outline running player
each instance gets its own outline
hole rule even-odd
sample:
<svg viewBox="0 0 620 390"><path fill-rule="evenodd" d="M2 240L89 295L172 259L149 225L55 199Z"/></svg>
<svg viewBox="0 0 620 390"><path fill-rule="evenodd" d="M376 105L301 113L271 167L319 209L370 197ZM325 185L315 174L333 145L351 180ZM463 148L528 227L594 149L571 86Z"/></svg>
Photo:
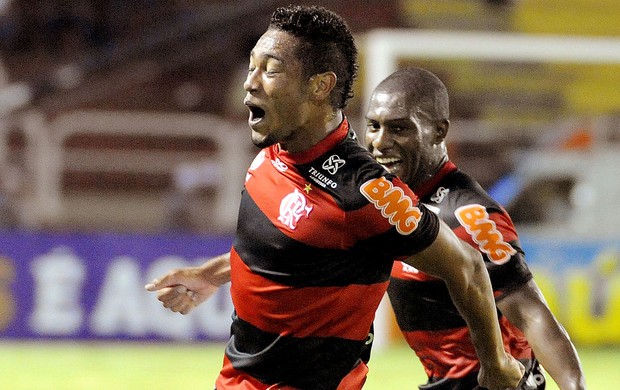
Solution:
<svg viewBox="0 0 620 390"><path fill-rule="evenodd" d="M524 260L524 254L512 222L505 210L488 196L481 186L449 160L445 141L449 124L449 97L444 84L432 73L420 68L405 68L397 71L380 83L373 92L367 113L366 146L378 162L409 185L429 209L435 211L459 237L481 252L492 282L506 350L523 363L527 370L527 379L519 389L545 389L545 377L538 362L546 369L561 389L584 389L584 379L577 353L566 332L551 313ZM388 292L401 332L423 365L429 381L419 389L450 390L478 389L477 377L479 364L466 323L453 303L445 282L405 263L395 262Z"/></svg>
<svg viewBox="0 0 620 390"><path fill-rule="evenodd" d="M352 94L352 85L357 72L357 52L351 32L341 17L321 7L290 6L276 9L268 28L251 51L247 78L244 84L253 144L263 148L248 170L240 207L236 237L230 252L201 267L179 269L146 287L150 290L160 290L157 297L171 310L186 313L230 276L234 313L230 339L225 352L224 365L216 381L216 389L361 389L368 369L360 358L377 307L386 290L395 257L446 280L451 296L471 327L477 354L481 357L480 381L493 390L516 386L522 376L523 366L504 351L488 275L479 252L461 242L445 223L419 203L415 194L395 176L387 173L359 143L342 112Z"/></svg>

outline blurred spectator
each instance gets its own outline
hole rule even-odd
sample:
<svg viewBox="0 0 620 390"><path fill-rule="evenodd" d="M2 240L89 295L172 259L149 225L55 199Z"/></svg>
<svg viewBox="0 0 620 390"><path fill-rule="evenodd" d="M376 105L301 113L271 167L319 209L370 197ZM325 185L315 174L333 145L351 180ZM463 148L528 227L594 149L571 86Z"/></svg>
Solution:
<svg viewBox="0 0 620 390"><path fill-rule="evenodd" d="M213 221L209 220L213 217L209 211L215 208L213 197L220 181L225 179L220 165L214 161L206 160L198 163L186 163L178 165L174 170L174 186L173 191L168 201L168 214L166 220L167 227L174 230L205 231L213 229Z"/></svg>
<svg viewBox="0 0 620 390"><path fill-rule="evenodd" d="M18 196L21 185L21 176L19 170L9 164L3 163L0 169L0 228L11 228L19 226L19 216L17 210L17 204L16 200Z"/></svg>
<svg viewBox="0 0 620 390"><path fill-rule="evenodd" d="M0 194L0 229L7 228L12 228L17 227L19 223L17 215L9 198L4 195L5 194Z"/></svg>

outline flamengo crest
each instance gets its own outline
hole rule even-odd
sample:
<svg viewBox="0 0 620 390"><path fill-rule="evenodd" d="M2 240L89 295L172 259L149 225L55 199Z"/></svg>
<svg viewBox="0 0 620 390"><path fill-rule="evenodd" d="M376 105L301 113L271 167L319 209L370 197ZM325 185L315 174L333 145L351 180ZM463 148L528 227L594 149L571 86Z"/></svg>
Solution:
<svg viewBox="0 0 620 390"><path fill-rule="evenodd" d="M283 198L280 204L280 215L277 219L286 226L294 230L298 222L302 216L308 217L314 206L307 206L307 201L305 196L297 188L294 191Z"/></svg>

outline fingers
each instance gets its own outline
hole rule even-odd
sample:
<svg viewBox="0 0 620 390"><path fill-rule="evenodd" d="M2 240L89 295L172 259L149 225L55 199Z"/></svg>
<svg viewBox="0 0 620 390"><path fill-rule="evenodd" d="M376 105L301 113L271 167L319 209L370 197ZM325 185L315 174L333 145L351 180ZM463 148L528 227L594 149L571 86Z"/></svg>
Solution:
<svg viewBox="0 0 620 390"><path fill-rule="evenodd" d="M145 289L148 291L156 291L166 287L174 286L174 285L178 284L175 277L171 275L167 275L160 279L154 279L152 282L145 285Z"/></svg>
<svg viewBox="0 0 620 390"><path fill-rule="evenodd" d="M162 302L163 306L174 312L184 314L188 313L204 299L199 300L200 294L193 290L190 290L185 284L185 282L192 281L180 270L174 270L169 273L160 279L155 279L144 286L147 291L157 292L157 299Z"/></svg>
<svg viewBox="0 0 620 390"><path fill-rule="evenodd" d="M144 286L147 291L156 291L158 288L159 283L160 285L160 281L156 279L149 283Z"/></svg>
<svg viewBox="0 0 620 390"><path fill-rule="evenodd" d="M165 287L158 290L158 295L157 299L162 302L163 306L174 312L185 314L189 313L196 305L196 300L197 294L193 291L188 289L182 285L176 285L178 286Z"/></svg>

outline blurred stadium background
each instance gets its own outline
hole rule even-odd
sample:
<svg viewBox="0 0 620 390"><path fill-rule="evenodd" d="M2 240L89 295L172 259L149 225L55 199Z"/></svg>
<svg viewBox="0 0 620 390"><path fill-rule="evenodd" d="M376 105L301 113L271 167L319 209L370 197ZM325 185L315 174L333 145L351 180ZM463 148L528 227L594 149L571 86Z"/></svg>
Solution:
<svg viewBox="0 0 620 390"><path fill-rule="evenodd" d="M250 142L242 89L249 50L265 28L273 8L297 1L101 0L0 0L0 349L9 359L0 359L1 369L0 387L30 389L176 388L174 376L190 367L197 372L183 384L208 388L221 362L221 349L209 352L227 338L231 305L225 289L189 317L168 314L142 287L145 282L173 267L199 262L229 248L244 172L256 151ZM355 129L363 133L365 103L374 84L396 67L410 64L425 67L440 76L450 90L452 122L449 147L451 158L474 177L509 209L519 229L529 261L552 309L568 330L581 352L593 390L620 388L612 370L620 368L620 177L620 7L618 0L416 0L316 1L346 17L356 35L361 57L360 79L347 113ZM405 352L386 304L378 311L379 333L374 372L388 371L368 388L415 388L406 375L419 369L417 362ZM87 371L79 363L92 364L102 376L71 373ZM188 365L184 358L201 364Z"/></svg>

